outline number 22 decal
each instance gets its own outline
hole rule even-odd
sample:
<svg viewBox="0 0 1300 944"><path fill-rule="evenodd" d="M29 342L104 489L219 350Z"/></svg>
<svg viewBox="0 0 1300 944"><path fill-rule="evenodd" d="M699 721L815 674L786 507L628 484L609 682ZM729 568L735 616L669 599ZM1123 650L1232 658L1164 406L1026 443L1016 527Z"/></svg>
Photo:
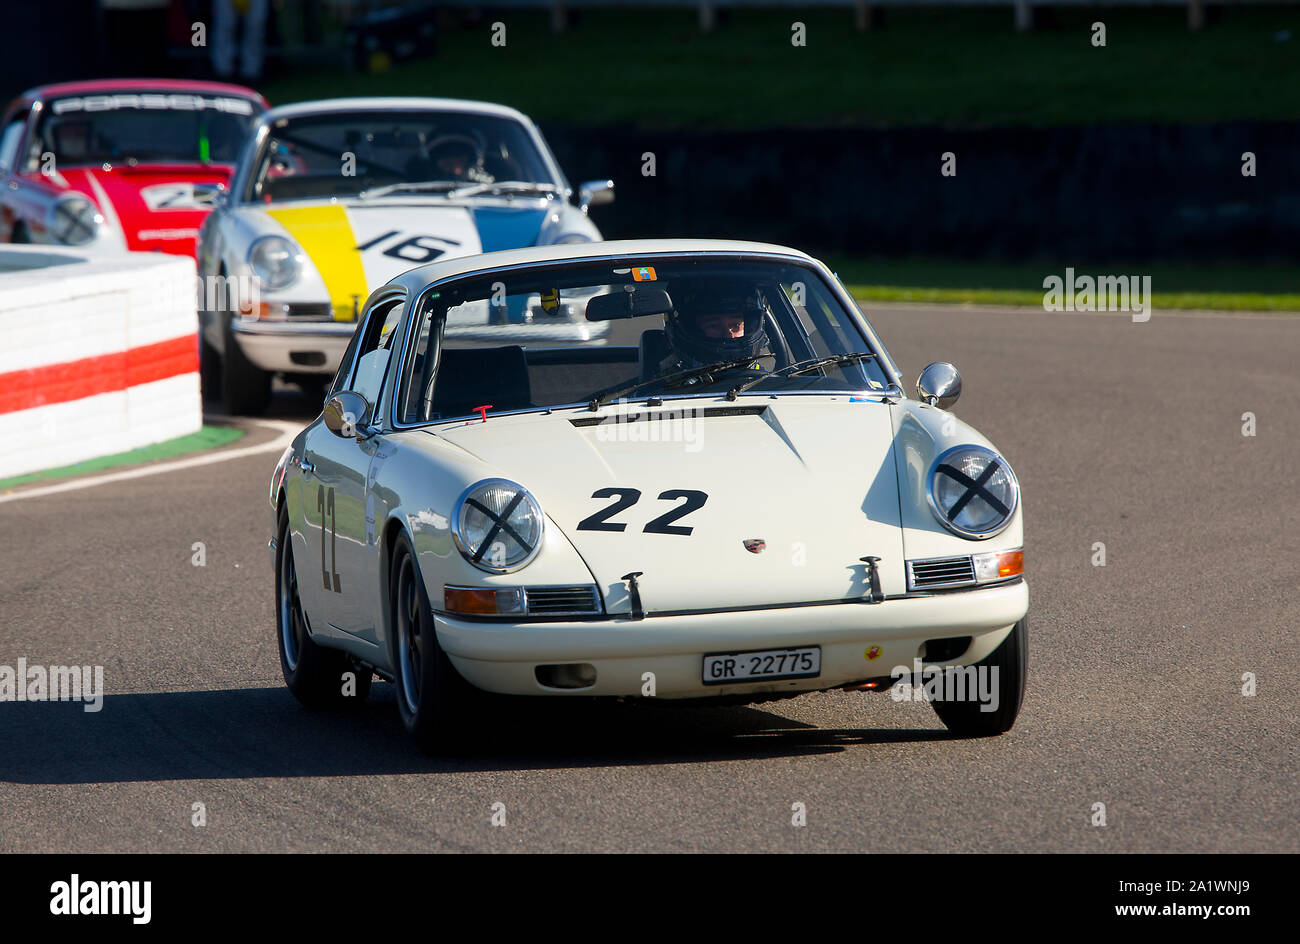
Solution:
<svg viewBox="0 0 1300 944"><path fill-rule="evenodd" d="M648 522L643 529L643 533L690 535L694 527L677 525L673 523L702 507L708 499L706 492L686 489L673 489L662 492L657 496L660 501L685 501L662 515ZM628 524L609 520L614 516L637 503L641 495L639 490L631 488L608 487L597 490L591 497L595 499L608 499L617 496L615 501L598 512L582 520L577 526L577 530L624 532Z"/></svg>

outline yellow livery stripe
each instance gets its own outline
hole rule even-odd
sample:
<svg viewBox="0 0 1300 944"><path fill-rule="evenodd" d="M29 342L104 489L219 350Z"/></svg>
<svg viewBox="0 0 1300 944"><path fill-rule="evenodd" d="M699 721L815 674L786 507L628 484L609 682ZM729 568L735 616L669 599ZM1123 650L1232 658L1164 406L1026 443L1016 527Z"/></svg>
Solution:
<svg viewBox="0 0 1300 944"><path fill-rule="evenodd" d="M344 207L332 204L323 206L285 208L266 211L283 226L312 261L326 284L335 321L352 321L368 294L365 275L355 238Z"/></svg>

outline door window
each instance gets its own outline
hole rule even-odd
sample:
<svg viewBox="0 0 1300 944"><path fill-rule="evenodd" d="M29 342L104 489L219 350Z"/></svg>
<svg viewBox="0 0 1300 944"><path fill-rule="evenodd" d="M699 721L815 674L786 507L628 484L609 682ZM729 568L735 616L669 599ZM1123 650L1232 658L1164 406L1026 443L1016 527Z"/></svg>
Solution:
<svg viewBox="0 0 1300 944"><path fill-rule="evenodd" d="M21 136L27 119L27 114L24 112L11 120L0 133L0 170L13 170Z"/></svg>

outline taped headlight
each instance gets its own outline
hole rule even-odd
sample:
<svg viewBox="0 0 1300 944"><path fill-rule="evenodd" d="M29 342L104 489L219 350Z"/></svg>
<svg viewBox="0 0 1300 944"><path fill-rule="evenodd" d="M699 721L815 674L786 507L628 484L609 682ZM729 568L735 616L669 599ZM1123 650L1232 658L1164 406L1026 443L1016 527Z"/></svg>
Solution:
<svg viewBox="0 0 1300 944"><path fill-rule="evenodd" d="M305 258L300 248L290 240L276 235L267 235L259 238L252 243L248 252L248 263L254 275L259 279L262 288L273 291L285 288L292 284L299 278Z"/></svg>
<svg viewBox="0 0 1300 944"><path fill-rule="evenodd" d="M460 553L474 566L490 573L505 573L520 569L530 563L540 550L544 526L544 518L537 500L519 484L503 479L488 479L475 484L465 491L458 501L452 519L452 533Z"/></svg>
<svg viewBox="0 0 1300 944"><path fill-rule="evenodd" d="M1018 505L1019 489L1014 473L1004 459L988 449L973 445L964 445L947 450L937 458L930 472L927 493L931 510L943 526L957 535L970 539L984 539L995 535L1004 529L1012 518Z"/></svg>
<svg viewBox="0 0 1300 944"><path fill-rule="evenodd" d="M46 230L54 239L63 244L76 246L85 245L95 239L104 220L94 204L87 198L79 194L70 194L60 198L51 208Z"/></svg>

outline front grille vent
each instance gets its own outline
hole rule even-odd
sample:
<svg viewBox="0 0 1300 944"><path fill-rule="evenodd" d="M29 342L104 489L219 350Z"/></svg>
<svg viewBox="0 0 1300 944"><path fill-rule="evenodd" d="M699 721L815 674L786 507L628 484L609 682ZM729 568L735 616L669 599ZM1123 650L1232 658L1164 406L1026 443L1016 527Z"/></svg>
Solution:
<svg viewBox="0 0 1300 944"><path fill-rule="evenodd" d="M974 585L975 581L973 561L969 555L960 557L942 558L907 562L909 589L918 590Z"/></svg>
<svg viewBox="0 0 1300 944"><path fill-rule="evenodd" d="M286 306L285 316L292 319L313 320L334 320L333 309L329 303L294 303Z"/></svg>
<svg viewBox="0 0 1300 944"><path fill-rule="evenodd" d="M529 587L524 589L526 612L530 615L552 616L565 615L593 615L602 612L596 586L581 586L555 587Z"/></svg>

